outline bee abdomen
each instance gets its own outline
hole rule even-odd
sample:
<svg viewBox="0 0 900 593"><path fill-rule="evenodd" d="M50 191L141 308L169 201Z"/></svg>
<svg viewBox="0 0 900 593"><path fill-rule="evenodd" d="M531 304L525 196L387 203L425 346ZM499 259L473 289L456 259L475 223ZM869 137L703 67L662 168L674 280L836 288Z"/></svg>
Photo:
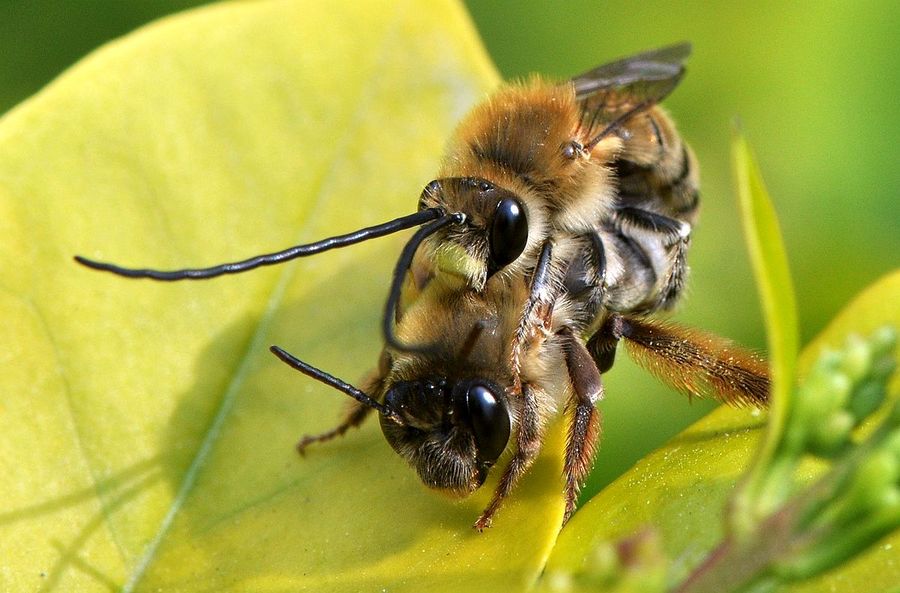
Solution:
<svg viewBox="0 0 900 593"><path fill-rule="evenodd" d="M691 150L678 134L671 120L662 109L655 107L644 114L634 118L626 124L620 132L625 145L612 166L619 186L619 203L624 206L641 206L687 222L693 222L699 203L699 176L696 161Z"/></svg>
<svg viewBox="0 0 900 593"><path fill-rule="evenodd" d="M605 247L607 266L601 300L605 309L621 312L646 311L652 310L656 300L655 296L658 277L651 259L652 255L642 243L622 230L610 226L598 234Z"/></svg>
<svg viewBox="0 0 900 593"><path fill-rule="evenodd" d="M699 205L699 178L696 160L690 148L682 141L681 162L680 171L668 186L669 190L668 200L664 200L670 203L674 213L679 219L693 221Z"/></svg>
<svg viewBox="0 0 900 593"><path fill-rule="evenodd" d="M648 313L661 309L669 309L676 303L683 289L687 273L686 256L692 228L690 223L647 209L634 206L618 206L603 223L599 236L605 247L609 262L602 301L605 308L612 311L634 313Z"/></svg>

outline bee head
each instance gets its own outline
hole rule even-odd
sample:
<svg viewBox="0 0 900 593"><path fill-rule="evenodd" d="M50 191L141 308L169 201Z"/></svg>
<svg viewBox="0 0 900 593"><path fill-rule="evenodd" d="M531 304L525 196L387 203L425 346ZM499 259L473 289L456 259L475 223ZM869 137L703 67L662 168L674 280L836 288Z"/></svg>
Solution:
<svg viewBox="0 0 900 593"><path fill-rule="evenodd" d="M396 413L400 422L381 416L381 427L387 441L396 452L407 460L427 486L459 496L468 495L482 485L491 466L496 462L508 443L511 429L511 419L504 391L493 382L481 379L469 379L452 382L442 377L422 380L404 381L394 384L385 394L385 405Z"/></svg>
<svg viewBox="0 0 900 593"><path fill-rule="evenodd" d="M436 236L432 243L438 265L441 271L465 277L471 286L482 288L488 277L516 261L529 244L529 214L522 198L515 193L486 180L472 177L453 177L433 181L425 188L420 199L419 209L440 208L450 212L466 212L466 222L463 226L451 228L444 235Z"/></svg>

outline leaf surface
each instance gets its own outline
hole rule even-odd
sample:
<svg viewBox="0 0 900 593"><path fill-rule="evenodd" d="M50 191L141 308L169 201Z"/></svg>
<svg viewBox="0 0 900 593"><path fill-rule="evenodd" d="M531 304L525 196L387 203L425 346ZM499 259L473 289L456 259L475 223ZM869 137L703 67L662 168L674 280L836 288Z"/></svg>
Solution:
<svg viewBox="0 0 900 593"><path fill-rule="evenodd" d="M342 5L279 1L217 5L161 21L97 51L0 121L0 338L6 346L0 376L0 590L21 591L319 591L517 590L534 580L553 544L561 516L559 430L546 442L546 452L486 535L470 529L490 492L457 503L429 492L385 443L375 422L300 459L293 447L300 435L330 429L338 420L347 398L294 372L267 353L273 343L353 383L374 365L380 348L379 317L400 236L238 276L171 284L127 280L75 266L74 254L127 265L174 268L231 261L371 225L413 211L420 190L437 168L443 144L456 121L498 81L461 6L445 0L424 6L375 0Z"/></svg>

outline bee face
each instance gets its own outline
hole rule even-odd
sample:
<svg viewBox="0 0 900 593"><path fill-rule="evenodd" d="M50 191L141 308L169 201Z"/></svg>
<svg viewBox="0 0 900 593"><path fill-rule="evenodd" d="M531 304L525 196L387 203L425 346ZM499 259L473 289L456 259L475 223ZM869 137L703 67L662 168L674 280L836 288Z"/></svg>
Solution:
<svg viewBox="0 0 900 593"><path fill-rule="evenodd" d="M443 378L397 382L386 392L385 405L397 413L400 423L381 416L381 427L387 441L395 451L407 460L427 486L459 496L465 496L482 485L491 466L496 462L508 443L511 430L511 418L504 390L491 381L483 379L470 379L453 382Z"/></svg>
<svg viewBox="0 0 900 593"><path fill-rule="evenodd" d="M452 228L444 235L437 237L431 241L432 261L436 261L439 271L463 277L469 286L481 290L488 278L516 261L529 244L529 231L530 213L525 200L518 194L485 179L474 177L451 177L432 181L424 190L420 199L419 209L441 208L447 211L466 211L466 221L464 225Z"/></svg>

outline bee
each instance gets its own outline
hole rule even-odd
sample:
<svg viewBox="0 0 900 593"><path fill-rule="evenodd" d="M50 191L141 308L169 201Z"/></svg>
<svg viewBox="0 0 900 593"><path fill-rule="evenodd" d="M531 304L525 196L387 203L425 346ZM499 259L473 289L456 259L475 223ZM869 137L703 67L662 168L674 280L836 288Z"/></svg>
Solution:
<svg viewBox="0 0 900 593"><path fill-rule="evenodd" d="M578 491L592 464L600 429L598 402L603 396L602 374L611 369L619 341L624 340L638 361L680 390L737 404L765 404L769 384L764 361L717 337L655 321L649 315L672 308L681 295L687 273L686 256L699 202L699 182L695 157L658 104L679 84L691 46L680 44L607 63L561 84L537 78L506 86L478 107L459 125L437 177L424 187L415 213L343 235L228 264L170 271L130 268L76 256L78 263L127 277L163 280L204 279L283 262L419 226L398 257L382 318L385 343L378 366L359 389L273 346L273 352L292 367L353 397L357 401L342 423L330 431L302 438L298 450L343 434L376 411L388 444L414 467L427 486L467 496L483 484L490 469L508 449L510 456L491 501L474 525L480 530L490 525L494 514L536 457L547 420L561 402L570 416L564 466L566 519L574 512Z"/></svg>
<svg viewBox="0 0 900 593"><path fill-rule="evenodd" d="M458 277L440 274L430 277L420 294L396 322L395 333L399 343L415 343L418 348L384 346L378 366L357 389L273 346L271 351L294 368L357 399L340 425L322 434L305 436L297 446L302 453L312 444L330 440L359 425L374 411L378 412L382 431L390 446L414 468L425 485L463 498L482 486L492 467L507 453L505 467L490 501L473 526L480 531L491 525L493 517L539 453L546 426L557 410L564 405L569 418L564 465L565 523L575 510L578 493L592 466L600 433L600 415L595 406L605 395L598 361L586 346L562 293L566 287L554 280L561 274L555 267L552 246L543 248L535 269L525 282L490 282L480 294L468 288ZM709 395L736 405L763 405L769 387L764 360L719 337L638 316L610 313L605 317L602 331L612 340L625 340L634 359L672 386L691 395Z"/></svg>
<svg viewBox="0 0 900 593"><path fill-rule="evenodd" d="M490 277L505 283L534 269L541 246L552 237L570 265L566 281L580 318L595 319L600 309L647 313L672 307L680 294L687 271L685 257L699 200L697 168L693 154L677 133L671 120L657 105L681 80L690 45L680 44L605 64L560 85L537 78L522 84L511 84L472 111L459 127L437 178L424 187L416 213L343 235L214 267L168 271L129 268L76 256L80 264L128 277L164 280L203 279L246 271L349 245L417 226L421 227L405 248L400 260L410 263L422 242L425 274L444 273L460 276L471 289L482 292ZM398 265L386 308L398 307L406 271ZM387 342L396 347L390 316L385 314L384 333ZM421 273L403 296L409 301L424 278Z"/></svg>

